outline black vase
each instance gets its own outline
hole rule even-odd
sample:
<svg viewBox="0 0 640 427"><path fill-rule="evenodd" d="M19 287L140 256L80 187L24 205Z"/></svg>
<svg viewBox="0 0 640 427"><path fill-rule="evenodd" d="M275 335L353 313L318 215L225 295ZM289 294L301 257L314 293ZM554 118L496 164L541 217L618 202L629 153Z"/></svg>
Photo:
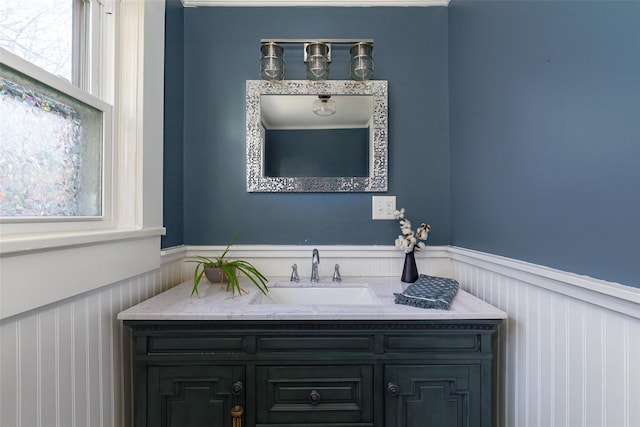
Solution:
<svg viewBox="0 0 640 427"><path fill-rule="evenodd" d="M413 283L417 280L419 276L415 259L415 252L411 251L405 255L405 260L402 274L401 281L408 283Z"/></svg>

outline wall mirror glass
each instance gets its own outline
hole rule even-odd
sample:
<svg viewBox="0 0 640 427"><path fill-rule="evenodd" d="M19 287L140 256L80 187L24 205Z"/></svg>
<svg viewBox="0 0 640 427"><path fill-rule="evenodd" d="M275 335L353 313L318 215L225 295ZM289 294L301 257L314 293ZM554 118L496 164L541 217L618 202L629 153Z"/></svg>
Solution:
<svg viewBox="0 0 640 427"><path fill-rule="evenodd" d="M362 82L331 80L322 82L296 81L267 82L260 80L248 80L246 84L247 118L246 128L247 153L247 192L387 192L388 171L387 104L387 81L370 81Z"/></svg>

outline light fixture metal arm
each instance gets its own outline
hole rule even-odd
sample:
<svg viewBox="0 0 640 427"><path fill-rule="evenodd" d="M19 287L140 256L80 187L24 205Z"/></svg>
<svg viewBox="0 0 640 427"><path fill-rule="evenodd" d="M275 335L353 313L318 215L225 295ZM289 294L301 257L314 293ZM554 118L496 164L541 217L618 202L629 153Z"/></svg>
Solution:
<svg viewBox="0 0 640 427"><path fill-rule="evenodd" d="M263 38L265 39L260 39L260 43L271 43L288 44L286 43L294 44L317 43L349 44L358 43L374 43L374 39L370 38L356 39L326 38L314 39L289 39L287 38L279 39Z"/></svg>

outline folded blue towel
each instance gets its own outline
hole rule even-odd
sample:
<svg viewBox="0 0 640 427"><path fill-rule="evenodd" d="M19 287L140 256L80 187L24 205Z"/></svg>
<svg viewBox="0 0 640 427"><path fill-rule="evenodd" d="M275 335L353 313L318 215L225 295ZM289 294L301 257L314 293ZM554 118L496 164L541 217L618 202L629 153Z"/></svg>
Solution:
<svg viewBox="0 0 640 427"><path fill-rule="evenodd" d="M451 302L457 293L459 287L459 283L453 279L431 276L421 274L417 281L409 286L401 293L395 293L395 304L402 304L422 308L431 308L449 310Z"/></svg>

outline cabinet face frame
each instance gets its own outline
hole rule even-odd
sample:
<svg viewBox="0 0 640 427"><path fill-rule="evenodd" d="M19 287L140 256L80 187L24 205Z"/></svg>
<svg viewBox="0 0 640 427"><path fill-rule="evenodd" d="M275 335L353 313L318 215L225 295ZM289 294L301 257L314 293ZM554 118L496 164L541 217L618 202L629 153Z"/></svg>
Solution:
<svg viewBox="0 0 640 427"><path fill-rule="evenodd" d="M303 377L304 367L340 367L333 371L343 378L350 370L353 378L362 380L362 368L371 369L371 380L363 381L372 391L372 418L367 418L368 409L364 409L365 415L360 424L376 427L411 427L411 421L396 411L405 411L406 400L412 397L411 388L434 386L436 396L444 396L444 383L450 389L452 383L461 390L453 398L468 394L465 419L451 425L491 427L491 387L492 357L491 337L501 319L466 321L225 321L124 321L133 330L135 341L134 368L135 426L147 426L148 398L158 392L148 380L153 367L161 366L182 367L207 366L213 369L237 369L235 376L244 378L244 426L269 425L258 421L269 421L269 417L262 412L266 406L257 392L269 386L258 382L274 380L265 372L274 367L285 367ZM388 382L400 382L399 396L394 398L387 394ZM469 375L451 381L451 371L465 369ZM298 422L294 415L286 415L281 421ZM463 387L466 380L468 391Z"/></svg>

